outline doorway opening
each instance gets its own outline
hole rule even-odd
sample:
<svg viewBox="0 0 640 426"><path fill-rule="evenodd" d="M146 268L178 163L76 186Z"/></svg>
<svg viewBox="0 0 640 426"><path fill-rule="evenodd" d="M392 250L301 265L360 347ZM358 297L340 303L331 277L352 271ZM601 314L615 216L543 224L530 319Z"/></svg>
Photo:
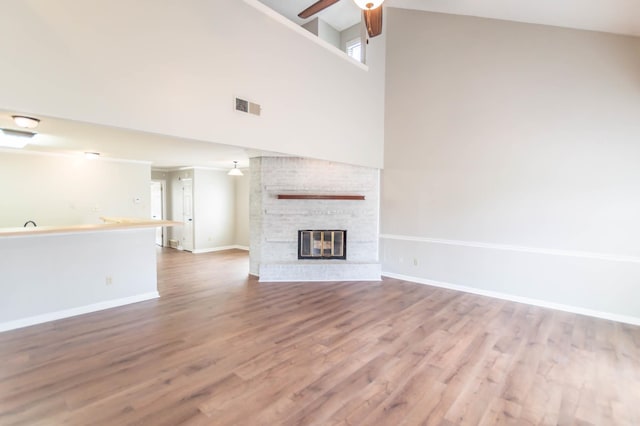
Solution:
<svg viewBox="0 0 640 426"><path fill-rule="evenodd" d="M151 218L155 220L163 220L166 218L165 189L166 182L163 180L152 180L150 186L151 191L150 202ZM163 247L166 246L166 241L165 228L161 227L157 227L156 230L155 241L156 245Z"/></svg>

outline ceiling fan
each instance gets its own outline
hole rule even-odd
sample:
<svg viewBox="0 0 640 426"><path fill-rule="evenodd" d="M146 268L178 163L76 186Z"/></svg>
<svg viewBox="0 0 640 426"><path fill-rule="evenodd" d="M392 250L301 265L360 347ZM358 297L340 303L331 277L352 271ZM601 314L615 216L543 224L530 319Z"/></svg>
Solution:
<svg viewBox="0 0 640 426"><path fill-rule="evenodd" d="M370 38L380 35L382 32L382 4L383 0L353 0L363 11L365 24ZM306 19L336 3L341 0L319 0L298 14L299 18Z"/></svg>

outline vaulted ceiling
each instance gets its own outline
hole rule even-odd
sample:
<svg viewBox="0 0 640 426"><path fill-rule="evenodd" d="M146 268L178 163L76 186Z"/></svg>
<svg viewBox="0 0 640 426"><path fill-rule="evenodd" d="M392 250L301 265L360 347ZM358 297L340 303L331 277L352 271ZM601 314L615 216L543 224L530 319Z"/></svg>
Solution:
<svg viewBox="0 0 640 426"><path fill-rule="evenodd" d="M89 150L102 152L109 157L152 161L155 166L163 167L193 165L208 167L231 167L231 160L241 160L241 166L246 166L250 153L240 148L201 142L133 132L43 117L41 141L28 148L34 150L73 153ZM415 0L385 0L386 6L516 21L640 36L640 0ZM360 11L351 0L342 0L318 15L339 30L349 27L360 19ZM298 13L316 0L259 0L299 23L305 22L296 17ZM12 128L11 115L14 111L0 111L0 127ZM47 139L46 134L58 135Z"/></svg>
<svg viewBox="0 0 640 426"><path fill-rule="evenodd" d="M640 36L640 1L636 0L465 0L386 0L384 4L388 7L394 7L426 11L474 16L506 20L606 32ZM360 16L359 12L352 0L342 0L317 15L339 31L357 22ZM306 22L297 17L298 13L315 2L315 0L259 0L288 18L299 24Z"/></svg>

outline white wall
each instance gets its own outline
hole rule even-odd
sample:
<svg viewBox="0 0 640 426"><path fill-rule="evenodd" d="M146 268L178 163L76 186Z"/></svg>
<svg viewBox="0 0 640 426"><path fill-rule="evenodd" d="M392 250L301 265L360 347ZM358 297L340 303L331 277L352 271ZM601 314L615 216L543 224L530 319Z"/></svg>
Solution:
<svg viewBox="0 0 640 426"><path fill-rule="evenodd" d="M155 170L151 170L151 179L154 180L167 180L169 177L169 173L166 171L157 169Z"/></svg>
<svg viewBox="0 0 640 426"><path fill-rule="evenodd" d="M326 41L340 50L340 32L338 31L329 24L321 19L318 19L318 36L322 39Z"/></svg>
<svg viewBox="0 0 640 426"><path fill-rule="evenodd" d="M361 38L362 34L362 24L358 23L340 32L340 49L346 52L346 43L356 38ZM362 46L364 50L364 47L366 44Z"/></svg>
<svg viewBox="0 0 640 426"><path fill-rule="evenodd" d="M202 251L235 245L235 232L236 228L235 209L236 204L234 176L229 176L226 171L194 169L194 221L195 251Z"/></svg>
<svg viewBox="0 0 640 426"><path fill-rule="evenodd" d="M0 56L5 66L0 67L0 108L169 135L377 167L382 165L384 98L384 36L372 39L367 52L369 71L315 41L297 26L283 24L247 3L236 0L186 0L179 2L164 0L112 1L32 0L28 2L4 2L0 19ZM233 111L233 96L241 96L263 105L261 118Z"/></svg>
<svg viewBox="0 0 640 426"><path fill-rule="evenodd" d="M387 272L618 315L640 318L640 245L636 244L640 231L640 197L636 196L640 180L640 38L467 17L390 9L386 15L388 35L386 125L382 207L383 267Z"/></svg>
<svg viewBox="0 0 640 426"><path fill-rule="evenodd" d="M34 220L39 226L49 225L53 226L101 223L99 216L149 217L150 168L148 164L102 160L90 160L80 157L39 154L30 154L5 150L0 153L0 227L10 227L21 226L28 220ZM133 202L136 197L140 198L140 203Z"/></svg>
<svg viewBox="0 0 640 426"><path fill-rule="evenodd" d="M2 276L0 284L0 331L6 330L157 297L156 264L154 237L154 229L134 229L128 230L89 232L70 234L55 234L0 238L0 269ZM107 286L107 277L111 277L111 283Z"/></svg>
<svg viewBox="0 0 640 426"><path fill-rule="evenodd" d="M315 18L302 25L303 28L327 42L346 53L346 43L356 38L361 38L362 25L359 23L352 26L342 31L338 31L326 22L319 18Z"/></svg>
<svg viewBox="0 0 640 426"><path fill-rule="evenodd" d="M341 33L339 32L329 24L320 18L317 17L302 25L306 30L319 37L319 38L340 49L340 39Z"/></svg>
<svg viewBox="0 0 640 426"><path fill-rule="evenodd" d="M193 179L194 243L194 252L204 252L238 245L248 247L249 243L249 176L236 177L230 176L224 171L197 168L163 172L158 171L153 173L154 178L163 178L167 180L167 205L168 219L183 222L182 179ZM168 238L182 241L184 230L182 226L167 228Z"/></svg>
<svg viewBox="0 0 640 426"><path fill-rule="evenodd" d="M311 33L317 36L319 35L319 17L318 19L317 17L302 25L302 27Z"/></svg>

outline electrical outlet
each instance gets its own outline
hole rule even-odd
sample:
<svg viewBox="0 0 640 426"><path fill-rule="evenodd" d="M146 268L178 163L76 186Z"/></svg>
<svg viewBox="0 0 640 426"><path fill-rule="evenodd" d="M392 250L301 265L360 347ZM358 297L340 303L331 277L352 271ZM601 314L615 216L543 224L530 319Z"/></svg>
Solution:
<svg viewBox="0 0 640 426"><path fill-rule="evenodd" d="M113 280L112 276L108 275L110 276L106 276L105 281L106 285L108 286L113 284Z"/></svg>
<svg viewBox="0 0 640 426"><path fill-rule="evenodd" d="M416 266L418 265L418 260L417 258L413 258L413 265Z"/></svg>

